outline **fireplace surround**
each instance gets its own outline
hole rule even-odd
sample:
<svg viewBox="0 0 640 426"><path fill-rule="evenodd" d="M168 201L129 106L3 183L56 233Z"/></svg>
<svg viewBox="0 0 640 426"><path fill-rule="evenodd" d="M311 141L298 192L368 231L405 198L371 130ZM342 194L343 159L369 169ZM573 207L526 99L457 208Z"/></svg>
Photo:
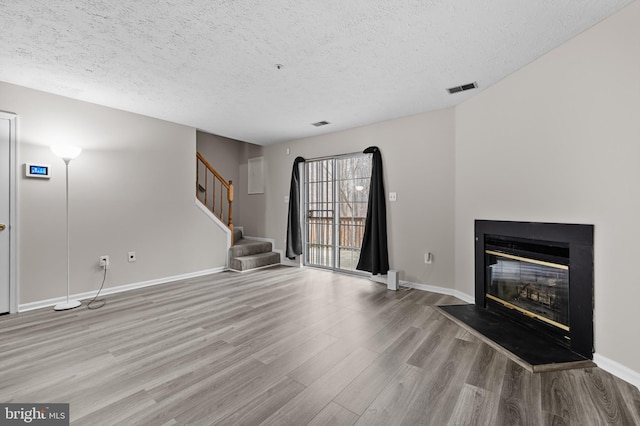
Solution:
<svg viewBox="0 0 640 426"><path fill-rule="evenodd" d="M475 307L483 308L523 326L525 330L550 338L586 359L593 358L593 225L502 221L475 220Z"/></svg>

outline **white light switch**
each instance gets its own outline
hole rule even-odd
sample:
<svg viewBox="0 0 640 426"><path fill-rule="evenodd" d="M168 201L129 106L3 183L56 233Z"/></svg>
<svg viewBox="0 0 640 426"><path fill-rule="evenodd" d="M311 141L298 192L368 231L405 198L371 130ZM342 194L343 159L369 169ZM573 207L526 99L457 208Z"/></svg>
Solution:
<svg viewBox="0 0 640 426"><path fill-rule="evenodd" d="M395 192L390 192L389 195L389 201L392 202L398 201L397 200L397 193Z"/></svg>
<svg viewBox="0 0 640 426"><path fill-rule="evenodd" d="M284 202L287 203L289 202L289 197L290 196L286 195L284 197Z"/></svg>

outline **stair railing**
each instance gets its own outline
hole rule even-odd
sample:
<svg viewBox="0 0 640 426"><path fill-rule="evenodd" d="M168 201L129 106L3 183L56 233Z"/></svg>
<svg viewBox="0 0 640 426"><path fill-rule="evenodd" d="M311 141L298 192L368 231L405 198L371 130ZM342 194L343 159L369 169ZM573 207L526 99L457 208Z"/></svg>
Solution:
<svg viewBox="0 0 640 426"><path fill-rule="evenodd" d="M234 188L231 180L227 182L207 161L198 151L196 157L196 197L217 217L231 230L231 244L233 244L233 232L232 209L234 194ZM225 220L225 212L226 214L226 223Z"/></svg>

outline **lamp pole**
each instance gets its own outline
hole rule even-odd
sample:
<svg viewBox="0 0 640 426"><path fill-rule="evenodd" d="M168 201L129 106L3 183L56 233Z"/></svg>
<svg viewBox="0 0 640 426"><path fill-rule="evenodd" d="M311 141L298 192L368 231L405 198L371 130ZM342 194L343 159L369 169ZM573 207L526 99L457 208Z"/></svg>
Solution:
<svg viewBox="0 0 640 426"><path fill-rule="evenodd" d="M70 244L69 221L69 162L80 154L80 148L70 149L73 147L52 147L52 151L62 158L65 163L65 178L66 186L65 191L66 207L66 238L67 260L67 264L66 273L67 283L66 302L59 303L54 306L54 310L58 311L72 309L81 305L81 302L77 300L69 300L70 292Z"/></svg>

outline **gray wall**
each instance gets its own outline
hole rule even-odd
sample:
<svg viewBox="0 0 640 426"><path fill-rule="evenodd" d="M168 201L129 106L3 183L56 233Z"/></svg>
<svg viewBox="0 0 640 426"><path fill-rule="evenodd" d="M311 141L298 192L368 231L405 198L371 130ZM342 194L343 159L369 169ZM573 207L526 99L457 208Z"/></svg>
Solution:
<svg viewBox="0 0 640 426"><path fill-rule="evenodd" d="M232 180L236 185L238 181L239 167L242 160L243 146L246 143L232 139L199 131L196 131L196 148L226 181Z"/></svg>
<svg viewBox="0 0 640 426"><path fill-rule="evenodd" d="M264 212L266 194L248 194L248 170L247 166L249 158L259 157L263 155L263 147L257 145L203 132L197 131L197 149L226 181L232 180L234 185L233 222L235 226L242 226L246 236L264 236L266 232L266 226Z"/></svg>
<svg viewBox="0 0 640 426"><path fill-rule="evenodd" d="M266 212L256 210L255 214L266 217L266 236L276 239L277 248L284 249L286 236L287 208L284 197L288 195L293 161L297 155L308 158L361 151L372 145L378 146L382 154L386 192L397 191L397 202L387 202L389 248L391 268L401 270L400 279L411 282L453 288L454 276L453 265L454 253L454 113L452 109L433 112L384 122L360 128L265 147L266 201ZM424 254L428 251L433 252L435 257L434 264L424 264ZM291 154L285 153L288 147Z"/></svg>
<svg viewBox="0 0 640 426"><path fill-rule="evenodd" d="M637 330L637 316L640 287L636 267L640 237L640 57L637 53L640 39L640 2L635 2L617 14L587 31L456 108L456 289L473 294L473 219L492 219L595 224L595 348L598 353L640 373L640 341Z"/></svg>
<svg viewBox="0 0 640 426"><path fill-rule="evenodd" d="M19 114L19 164L30 162L49 164L52 168L51 180L26 179L22 172L18 182L19 272L18 280L20 305L66 295L65 173L63 161L50 152L49 146L55 144L77 145L83 148L81 155L70 163L71 294L98 290L103 272L97 267L99 255L110 255L111 261L106 287L135 283L201 271L224 266L226 261L225 236L195 205L195 160L196 132L192 128L16 86L0 82L0 109ZM137 262L129 263L126 256L129 251L136 251Z"/></svg>
<svg viewBox="0 0 640 426"><path fill-rule="evenodd" d="M242 154L242 158L239 167L239 173L236 197L238 201L238 207L234 222L238 225L244 228L245 235L259 237L264 237L267 233L267 224L265 212L267 196L270 190L265 187L265 192L262 194L248 194L248 159L260 157L264 157L264 147L248 143L244 143L241 148ZM265 164L265 170L268 165Z"/></svg>

